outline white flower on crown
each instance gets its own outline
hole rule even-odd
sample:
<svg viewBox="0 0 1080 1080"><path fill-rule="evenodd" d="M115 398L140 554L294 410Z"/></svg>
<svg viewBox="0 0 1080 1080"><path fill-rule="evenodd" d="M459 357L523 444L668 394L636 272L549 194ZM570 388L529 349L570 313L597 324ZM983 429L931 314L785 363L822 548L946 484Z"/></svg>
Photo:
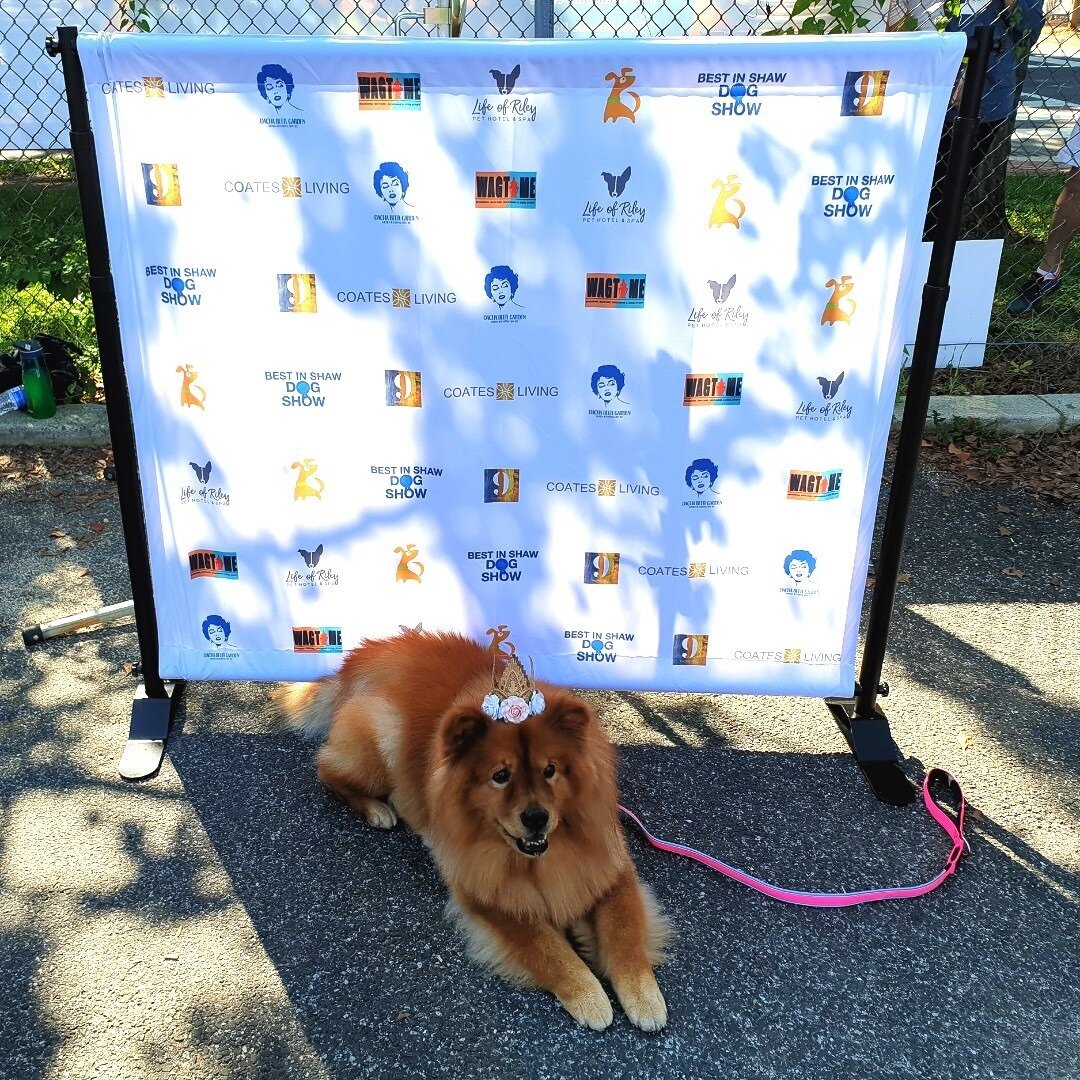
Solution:
<svg viewBox="0 0 1080 1080"><path fill-rule="evenodd" d="M494 720L499 719L502 702L500 695L494 693L486 695L481 705L482 712Z"/></svg>
<svg viewBox="0 0 1080 1080"><path fill-rule="evenodd" d="M514 724L522 723L531 713L530 704L518 696L511 696L504 699L498 712L498 718Z"/></svg>

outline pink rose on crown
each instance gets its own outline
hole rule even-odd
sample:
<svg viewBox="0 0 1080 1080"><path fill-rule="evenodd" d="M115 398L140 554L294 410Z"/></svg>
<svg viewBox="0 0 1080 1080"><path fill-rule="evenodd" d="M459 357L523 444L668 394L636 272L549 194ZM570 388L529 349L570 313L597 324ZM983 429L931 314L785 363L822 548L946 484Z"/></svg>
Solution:
<svg viewBox="0 0 1080 1080"><path fill-rule="evenodd" d="M523 698L516 696L510 696L503 701L499 711L499 718L513 724L518 724L527 719L531 712L529 704Z"/></svg>

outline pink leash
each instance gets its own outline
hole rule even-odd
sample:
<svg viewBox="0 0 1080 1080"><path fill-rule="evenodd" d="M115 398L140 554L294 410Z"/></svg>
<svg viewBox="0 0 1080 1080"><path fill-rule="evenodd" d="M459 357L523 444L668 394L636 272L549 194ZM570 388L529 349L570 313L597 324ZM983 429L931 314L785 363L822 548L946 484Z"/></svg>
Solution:
<svg viewBox="0 0 1080 1080"><path fill-rule="evenodd" d="M660 850L690 858L726 875L743 884L773 898L787 903L811 907L836 908L853 906L874 901L912 898L928 894L955 873L960 859L968 847L964 834L965 800L959 783L947 771L932 767L925 776L922 792L927 811L948 835L953 844L944 868L937 876L923 884L850 893L821 893L784 889L764 882L693 848L661 840L651 834L640 819L630 810L620 805L621 812L633 821L652 845ZM936 776L943 777L958 796L958 813L955 821L936 804L929 792L930 780Z"/></svg>

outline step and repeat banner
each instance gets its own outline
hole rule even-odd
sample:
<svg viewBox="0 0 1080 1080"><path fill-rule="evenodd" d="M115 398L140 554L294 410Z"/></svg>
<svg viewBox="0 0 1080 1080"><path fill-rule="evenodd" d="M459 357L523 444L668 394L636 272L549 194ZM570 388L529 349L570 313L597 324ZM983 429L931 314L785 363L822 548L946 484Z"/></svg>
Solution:
<svg viewBox="0 0 1080 1080"><path fill-rule="evenodd" d="M79 38L96 142L144 495L164 678L307 679L335 670L348 648L406 626L463 631L534 661L538 676L577 686L826 695L852 693L859 612L908 310L922 285L915 268L938 136L964 38L925 34L825 38L490 42L137 35Z"/></svg>

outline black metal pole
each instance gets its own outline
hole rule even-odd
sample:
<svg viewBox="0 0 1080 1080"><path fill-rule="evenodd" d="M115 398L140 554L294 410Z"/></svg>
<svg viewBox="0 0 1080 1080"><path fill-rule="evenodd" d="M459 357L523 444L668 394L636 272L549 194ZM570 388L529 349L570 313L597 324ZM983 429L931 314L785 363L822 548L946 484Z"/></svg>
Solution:
<svg viewBox="0 0 1080 1080"><path fill-rule="evenodd" d="M874 717L905 539L945 311L949 295L949 280L966 187L965 179L976 135L980 103L993 37L991 27L979 27L967 52L967 68L959 114L954 126L945 183L927 279L924 289L891 485L866 632L853 725Z"/></svg>
<svg viewBox="0 0 1080 1080"><path fill-rule="evenodd" d="M534 37L538 39L549 39L554 37L554 0L535 0L534 7Z"/></svg>
<svg viewBox="0 0 1080 1080"><path fill-rule="evenodd" d="M107 415L115 462L115 470L139 645L141 674L147 698L168 698L169 694L159 673L159 644L148 548L129 395L122 354L119 320L112 276L94 139L90 124L83 71L77 49L77 28L63 25L47 46L48 53L61 59L70 118L71 138L87 248L91 293L105 389Z"/></svg>

